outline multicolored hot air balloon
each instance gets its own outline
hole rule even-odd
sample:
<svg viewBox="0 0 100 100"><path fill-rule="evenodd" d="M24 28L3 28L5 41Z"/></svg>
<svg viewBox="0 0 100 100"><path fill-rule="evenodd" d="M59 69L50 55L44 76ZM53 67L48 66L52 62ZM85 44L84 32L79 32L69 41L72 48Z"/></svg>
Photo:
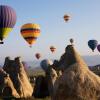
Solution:
<svg viewBox="0 0 100 100"><path fill-rule="evenodd" d="M88 42L88 46L92 49L93 53L98 44L98 41L96 40L89 40Z"/></svg>
<svg viewBox="0 0 100 100"><path fill-rule="evenodd" d="M33 43L34 44L39 36L40 36L40 26L38 24L26 23L28 24L24 24L21 28L20 33L21 31L21 34L26 41L30 46L31 48Z"/></svg>
<svg viewBox="0 0 100 100"><path fill-rule="evenodd" d="M51 46L50 49L52 53L54 53L56 49L54 46Z"/></svg>
<svg viewBox="0 0 100 100"><path fill-rule="evenodd" d="M67 15L63 15L65 16L63 17L66 23L70 18L70 16L66 14Z"/></svg>
<svg viewBox="0 0 100 100"><path fill-rule="evenodd" d="M72 43L73 45L74 40L72 37L70 40L71 45Z"/></svg>
<svg viewBox="0 0 100 100"><path fill-rule="evenodd" d="M100 43L97 47L97 49L100 53Z"/></svg>
<svg viewBox="0 0 100 100"><path fill-rule="evenodd" d="M0 44L3 44L3 39L7 37L9 32L11 31L14 26L16 22L16 14L14 10L14 9L9 6L5 5L0 5L0 42L1 40Z"/></svg>
<svg viewBox="0 0 100 100"><path fill-rule="evenodd" d="M37 59L40 59L41 55L40 53L36 53L35 56Z"/></svg>

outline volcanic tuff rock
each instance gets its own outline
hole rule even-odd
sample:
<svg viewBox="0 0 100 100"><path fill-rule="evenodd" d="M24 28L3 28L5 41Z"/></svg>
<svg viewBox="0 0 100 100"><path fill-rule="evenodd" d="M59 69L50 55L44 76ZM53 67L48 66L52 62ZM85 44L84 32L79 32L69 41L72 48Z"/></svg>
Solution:
<svg viewBox="0 0 100 100"><path fill-rule="evenodd" d="M78 53L74 48L73 45L68 45L65 50L65 52L62 56L60 60L59 60L57 65L60 70L63 70L63 72L61 76L57 79L54 85L53 94L53 100L100 100L100 77L96 75L92 72L90 71L88 67L84 61Z"/></svg>
<svg viewBox="0 0 100 100"><path fill-rule="evenodd" d="M13 83L10 78L9 75L10 74L7 74L1 67L0 72L0 96L5 97L10 97L10 96L14 97L19 98L19 95L14 87Z"/></svg>
<svg viewBox="0 0 100 100"><path fill-rule="evenodd" d="M6 57L5 62L3 68L9 75L14 85L14 86L18 93L21 99L22 98L25 97L23 98L31 97L33 92L33 88L30 83L29 81L26 73L23 65L20 59L20 57L16 57L14 60L10 60L10 58L8 57Z"/></svg>

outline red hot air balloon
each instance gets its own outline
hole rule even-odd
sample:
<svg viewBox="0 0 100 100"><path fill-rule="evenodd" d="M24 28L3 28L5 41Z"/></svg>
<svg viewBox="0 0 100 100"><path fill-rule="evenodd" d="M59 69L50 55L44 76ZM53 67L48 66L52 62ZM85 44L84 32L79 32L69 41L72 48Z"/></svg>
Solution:
<svg viewBox="0 0 100 100"><path fill-rule="evenodd" d="M100 53L100 43L97 47L97 49Z"/></svg>
<svg viewBox="0 0 100 100"><path fill-rule="evenodd" d="M50 49L52 53L54 53L56 49L54 46L51 46Z"/></svg>
<svg viewBox="0 0 100 100"><path fill-rule="evenodd" d="M41 55L40 53L36 53L35 56L37 59L40 59Z"/></svg>
<svg viewBox="0 0 100 100"><path fill-rule="evenodd" d="M16 14L14 10L12 10L14 9L9 6L5 5L0 5L0 42L1 40L0 44L3 44L3 39L7 37L9 32L11 31L14 26L16 22Z"/></svg>
<svg viewBox="0 0 100 100"><path fill-rule="evenodd" d="M66 14L67 15L63 15L65 16L63 17L66 23L70 18L70 16Z"/></svg>

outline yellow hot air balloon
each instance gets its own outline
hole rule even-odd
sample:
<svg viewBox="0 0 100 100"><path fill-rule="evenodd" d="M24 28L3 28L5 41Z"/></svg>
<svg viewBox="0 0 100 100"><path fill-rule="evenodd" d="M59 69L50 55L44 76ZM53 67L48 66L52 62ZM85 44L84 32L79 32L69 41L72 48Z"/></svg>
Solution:
<svg viewBox="0 0 100 100"><path fill-rule="evenodd" d="M40 26L38 24L26 23L28 24L24 24L21 28L21 34L26 41L30 46L31 48L33 43L34 44L39 36L40 36Z"/></svg>

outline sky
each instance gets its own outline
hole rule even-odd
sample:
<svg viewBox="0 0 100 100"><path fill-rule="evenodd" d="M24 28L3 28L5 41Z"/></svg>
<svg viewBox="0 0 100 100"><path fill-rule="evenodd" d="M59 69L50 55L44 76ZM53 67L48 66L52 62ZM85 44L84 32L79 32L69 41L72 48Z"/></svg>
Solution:
<svg viewBox="0 0 100 100"><path fill-rule="evenodd" d="M60 57L64 52L65 48L69 43L69 39L72 38L74 39L74 43L75 47L80 54L84 56L87 55L99 55L99 51L95 50L94 54L90 49L87 44L88 40L92 39L96 39L100 44L100 19L99 21L100 15L100 0L0 0L0 4L2 5L6 5L10 6L16 11L17 19L16 23L13 29L9 34L7 38L4 39L4 44L0 46L0 62L4 61L4 60L6 56L10 56L12 59L17 56L21 56L23 60L28 61L36 60L35 56L34 56L37 52L41 53L42 57L41 59L49 58L50 59L59 59ZM26 41L23 38L20 33L21 26L27 23L35 23L39 24L41 29L41 33L36 42L33 46L34 47L30 48ZM49 49L51 45L55 46L57 48L56 53L52 54ZM63 18L64 14L66 14L70 15L70 19L66 24Z"/></svg>

